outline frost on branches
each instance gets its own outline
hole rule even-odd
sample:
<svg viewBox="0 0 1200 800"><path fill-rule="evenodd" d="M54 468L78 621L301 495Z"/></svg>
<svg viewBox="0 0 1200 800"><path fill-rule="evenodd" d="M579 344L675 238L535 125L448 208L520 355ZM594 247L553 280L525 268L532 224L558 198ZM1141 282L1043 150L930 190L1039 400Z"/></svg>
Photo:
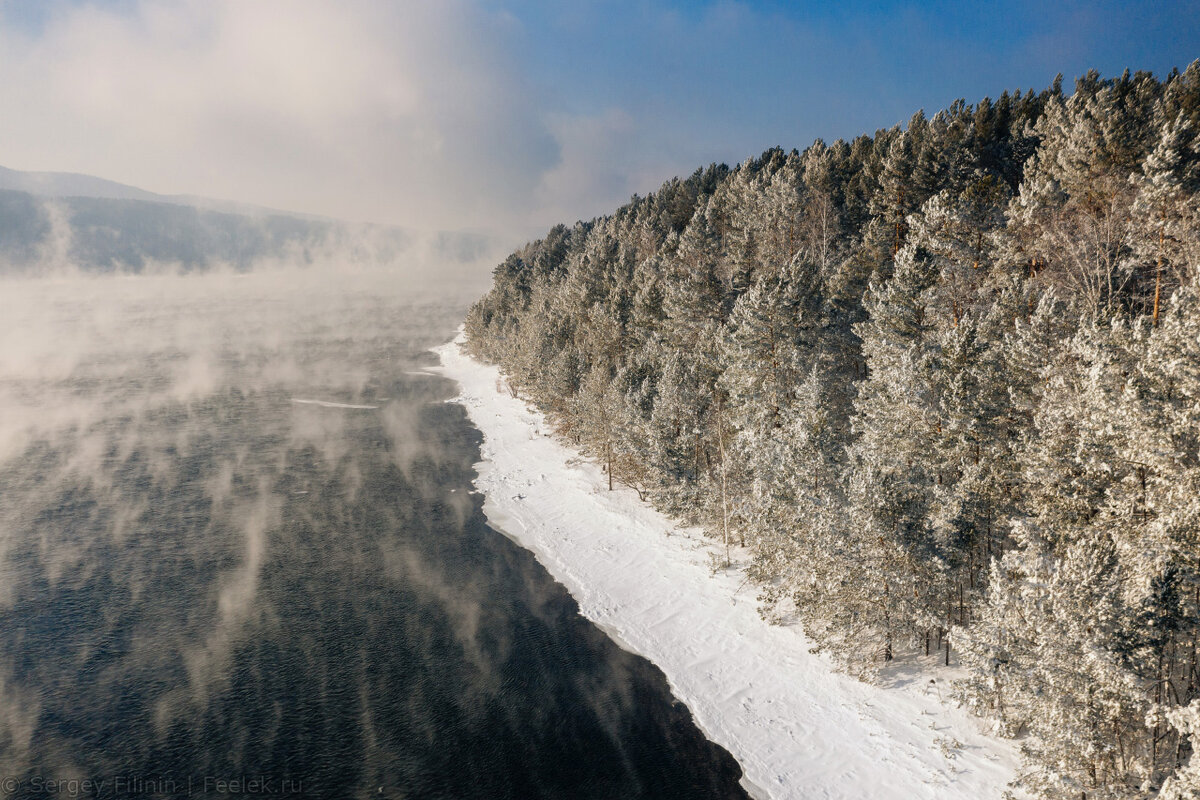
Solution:
<svg viewBox="0 0 1200 800"><path fill-rule="evenodd" d="M958 668L958 697L1023 744L1023 788L1044 798L1195 797L1200 670L1200 62L1161 81L1144 73L1106 80L1091 72L1067 96L1059 86L951 108L851 142L816 143L802 153L771 150L734 168L712 165L589 223L558 227L508 258L466 320L471 350L503 367L511 383L550 416L560 432L603 464L610 484L633 487L669 514L702 525L718 542L748 546L766 610L795 607L812 639L853 673L869 679L889 659L914 659Z"/></svg>

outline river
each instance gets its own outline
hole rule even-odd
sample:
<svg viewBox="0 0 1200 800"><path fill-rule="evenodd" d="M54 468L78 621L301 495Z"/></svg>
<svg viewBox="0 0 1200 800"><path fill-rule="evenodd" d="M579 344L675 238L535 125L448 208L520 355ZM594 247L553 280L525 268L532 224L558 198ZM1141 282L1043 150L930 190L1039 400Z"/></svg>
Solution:
<svg viewBox="0 0 1200 800"><path fill-rule="evenodd" d="M472 485L480 441L446 380L423 371L436 360L426 349L450 338L465 309L464 298L414 288L397 276L374 272L282 270L244 275L56 277L0 280L0 796L26 797L715 798L742 797L737 762L701 734L654 665L622 650L578 613L575 602L527 552L487 525Z"/></svg>

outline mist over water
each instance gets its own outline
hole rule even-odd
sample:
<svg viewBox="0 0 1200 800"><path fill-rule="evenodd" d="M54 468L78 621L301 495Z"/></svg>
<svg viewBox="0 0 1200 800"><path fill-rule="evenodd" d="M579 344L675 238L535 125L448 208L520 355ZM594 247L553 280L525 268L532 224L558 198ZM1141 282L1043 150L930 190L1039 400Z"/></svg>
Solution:
<svg viewBox="0 0 1200 800"><path fill-rule="evenodd" d="M426 349L451 337L469 298L422 289L385 270L281 270L234 274L29 278L0 281L0 796L64 796L64 780L78 797L245 795L228 782L259 776L260 794L319 797L738 797L736 763L700 735L655 668L620 649L577 614L575 603L526 552L486 526L470 483L479 443L447 381L421 371L434 360Z"/></svg>

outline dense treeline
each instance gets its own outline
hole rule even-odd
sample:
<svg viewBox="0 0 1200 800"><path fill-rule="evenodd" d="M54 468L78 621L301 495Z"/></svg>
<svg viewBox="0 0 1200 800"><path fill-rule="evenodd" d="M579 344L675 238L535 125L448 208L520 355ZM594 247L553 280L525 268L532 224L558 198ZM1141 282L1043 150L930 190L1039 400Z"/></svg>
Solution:
<svg viewBox="0 0 1200 800"><path fill-rule="evenodd" d="M812 639L853 672L866 676L892 658L923 658L961 665L960 698L1026 744L1025 787L1050 798L1191 797L1200 791L1200 757L1190 758L1199 729L1197 645L1200 637L1200 94L1199 62L1161 81L1146 72L1108 80L1089 73L1068 96L1060 86L947 109L850 142L816 143L801 153L772 150L735 168L711 166L590 223L556 227L496 268L494 288L471 310L466 324L472 351L503 366L512 384L551 415L562 433L603 462L611 480L634 488L667 512L703 525L726 546L745 545L770 614L795 607Z"/></svg>

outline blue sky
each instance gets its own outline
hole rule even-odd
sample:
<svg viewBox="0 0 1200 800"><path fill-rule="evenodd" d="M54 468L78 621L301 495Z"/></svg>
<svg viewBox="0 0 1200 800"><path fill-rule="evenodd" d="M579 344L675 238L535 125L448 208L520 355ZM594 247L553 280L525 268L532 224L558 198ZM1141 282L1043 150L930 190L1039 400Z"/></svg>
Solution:
<svg viewBox="0 0 1200 800"><path fill-rule="evenodd" d="M1042 2L994 3L942 2L810 3L649 3L579 2L552 11L542 2L497 3L525 22L530 67L562 101L582 111L607 103L714 125L740 153L756 141L792 145L823 137L848 137L905 119L918 108L937 109L962 96L970 102L1014 88L1045 88L1060 71L1070 81L1092 67L1112 76L1129 67L1163 74L1200 56L1200 4L1160 2Z"/></svg>
<svg viewBox="0 0 1200 800"><path fill-rule="evenodd" d="M489 229L521 235L609 210L633 193L653 190L663 179L712 161L736 162L774 145L802 148L816 138L849 137L904 121L920 107L931 113L961 97L971 103L1007 89L1043 88L1062 72L1067 84L1091 67L1111 76L1127 68L1164 73L1200 57L1200 4L1179 2L834 3L442 0L384 3L367 0L111 0L107 2L0 0L0 164L16 168L83 171L165 192L202 194L336 216L425 227Z"/></svg>

